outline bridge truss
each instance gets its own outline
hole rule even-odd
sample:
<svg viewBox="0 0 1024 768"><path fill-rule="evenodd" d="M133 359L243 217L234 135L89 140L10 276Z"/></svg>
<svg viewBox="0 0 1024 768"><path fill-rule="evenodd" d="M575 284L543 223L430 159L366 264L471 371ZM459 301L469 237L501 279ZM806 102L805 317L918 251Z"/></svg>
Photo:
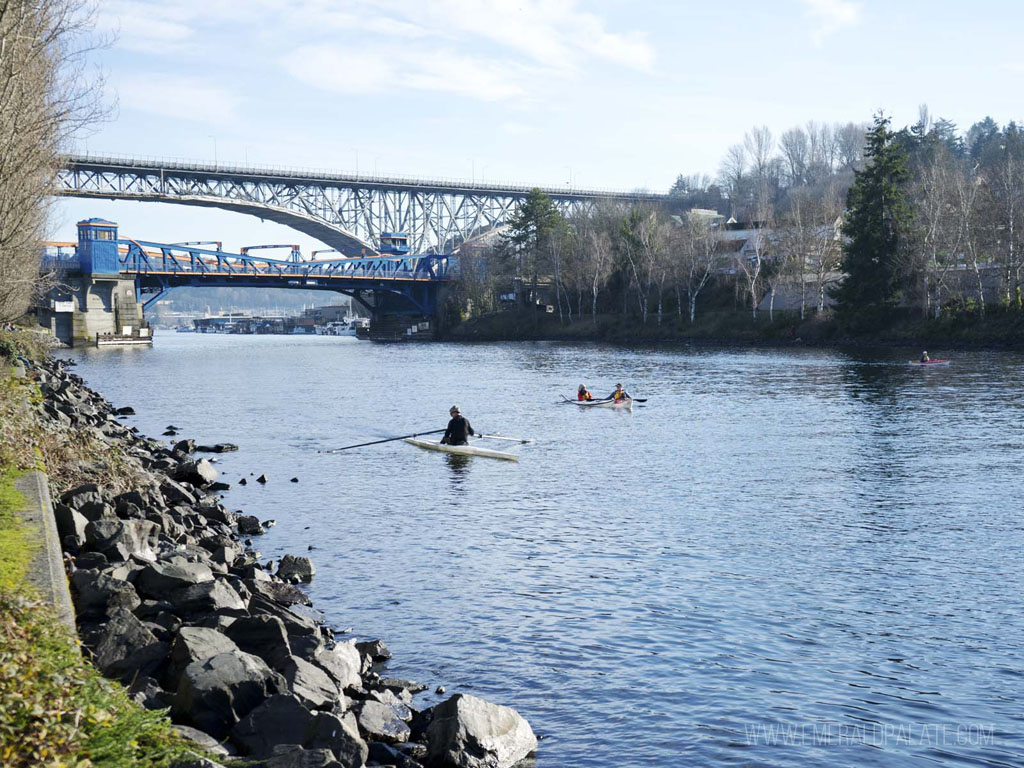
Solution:
<svg viewBox="0 0 1024 768"><path fill-rule="evenodd" d="M440 288L459 277L459 257L443 255L378 256L321 260L283 260L248 254L237 254L178 244L167 244L121 238L115 241L118 249L118 275L135 280L137 293L146 309L167 291L176 287L252 287L334 291L350 295L373 314L385 294L399 300L389 302L392 311L429 315L436 311ZM81 263L76 251L48 248L42 266L65 274L82 274Z"/></svg>
<svg viewBox="0 0 1024 768"><path fill-rule="evenodd" d="M398 232L407 233L413 253L443 253L504 226L513 211L529 192L531 187L462 182L446 182L217 165L118 157L68 156L58 176L57 194L76 197L154 201L227 209L288 225L351 257L379 251L381 233ZM599 201L664 200L665 195L584 190L544 189L562 213L567 215L592 209Z"/></svg>

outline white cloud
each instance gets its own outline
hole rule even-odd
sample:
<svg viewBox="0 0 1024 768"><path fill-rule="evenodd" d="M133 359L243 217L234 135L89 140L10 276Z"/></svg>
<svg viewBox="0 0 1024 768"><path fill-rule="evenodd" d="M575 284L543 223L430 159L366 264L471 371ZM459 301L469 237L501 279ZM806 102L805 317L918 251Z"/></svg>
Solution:
<svg viewBox="0 0 1024 768"><path fill-rule="evenodd" d="M160 6L134 0L114 0L99 5L98 29L116 34L116 45L121 48L147 53L160 54L176 53L190 49L195 33L189 22L195 15L186 8Z"/></svg>
<svg viewBox="0 0 1024 768"><path fill-rule="evenodd" d="M202 122L218 125L238 122L238 109L242 100L228 90L207 84L194 78L157 74L137 74L117 82L121 111L132 110L172 118Z"/></svg>
<svg viewBox="0 0 1024 768"><path fill-rule="evenodd" d="M297 79L315 87L341 93L375 93L385 91L419 90L453 93L487 101L495 101L522 95L524 91L515 78L516 67L498 62L445 51L427 51L409 48L384 51L379 48L362 48L352 49L329 45L317 45L300 48L282 59L282 66Z"/></svg>
<svg viewBox="0 0 1024 768"><path fill-rule="evenodd" d="M302 82L322 89L346 93L376 93L384 91L415 90L450 93L487 101L507 100L534 93L556 80L578 78L602 61L646 72L654 70L654 52L643 34L610 32L601 18L578 9L576 0L433 0L424 3L419 0L351 0L342 11L331 8L331 0L312 0L303 18L316 20L316 29L307 29L303 37L323 39L325 29L342 31L343 39L302 46L281 59L285 69ZM371 36L373 45L363 42Z"/></svg>
<svg viewBox="0 0 1024 768"><path fill-rule="evenodd" d="M478 41L490 41L529 57L535 64L554 69L572 69L580 67L588 59L600 59L647 72L653 67L654 53L642 33L620 33L607 31L603 20L593 14L578 10L576 0L435 0L426 3L413 0L383 0L392 13L436 34L455 37L468 44Z"/></svg>
<svg viewBox="0 0 1024 768"><path fill-rule="evenodd" d="M814 22L814 28L812 32L812 39L815 45L820 46L825 38L845 28L857 25L860 21L862 8L860 4L851 0L802 0L808 14Z"/></svg>

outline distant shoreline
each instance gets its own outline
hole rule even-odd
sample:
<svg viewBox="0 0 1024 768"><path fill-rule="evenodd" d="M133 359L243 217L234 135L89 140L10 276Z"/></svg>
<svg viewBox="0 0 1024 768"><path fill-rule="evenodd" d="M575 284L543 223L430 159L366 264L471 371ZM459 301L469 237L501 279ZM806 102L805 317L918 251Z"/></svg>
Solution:
<svg viewBox="0 0 1024 768"><path fill-rule="evenodd" d="M921 333L925 326L918 321L906 321L878 334L855 335L843 334L834 320L801 320L792 317L760 318L755 325L748 316L721 315L698 321L694 326L680 325L676 317L659 328L652 318L645 327L636 317L623 321L619 317L599 316L596 324L589 320L561 325L557 316L546 313L535 318L528 313L506 312L472 318L446 331L440 338L445 341L537 341L590 342L627 345L658 345L729 346L785 348L853 348L1024 349L1024 326L1018 328L1016 322L1006 323L1002 317L993 322L980 321L969 324L935 321L933 333Z"/></svg>

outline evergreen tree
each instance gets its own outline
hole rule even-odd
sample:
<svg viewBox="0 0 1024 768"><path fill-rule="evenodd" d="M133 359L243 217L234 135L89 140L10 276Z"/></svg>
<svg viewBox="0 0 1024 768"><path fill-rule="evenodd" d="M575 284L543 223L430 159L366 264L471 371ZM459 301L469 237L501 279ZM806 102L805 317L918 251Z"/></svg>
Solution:
<svg viewBox="0 0 1024 768"><path fill-rule="evenodd" d="M906 198L905 185L908 180L908 160L904 141L889 128L890 120L879 112L866 138L866 168L855 172L855 181L848 194L843 233L847 239L843 247L842 269L846 276L834 293L840 315L847 320L878 320L899 303L904 274L902 268L906 235L912 212Z"/></svg>
<svg viewBox="0 0 1024 768"><path fill-rule="evenodd" d="M509 218L507 231L502 237L501 251L512 269L517 287L517 294L520 305L524 304L528 297L522 287L528 283L531 287L529 299L535 299L539 273L547 268L547 258L554 235L564 225L564 219L549 196L538 188L534 188L528 193L526 198Z"/></svg>

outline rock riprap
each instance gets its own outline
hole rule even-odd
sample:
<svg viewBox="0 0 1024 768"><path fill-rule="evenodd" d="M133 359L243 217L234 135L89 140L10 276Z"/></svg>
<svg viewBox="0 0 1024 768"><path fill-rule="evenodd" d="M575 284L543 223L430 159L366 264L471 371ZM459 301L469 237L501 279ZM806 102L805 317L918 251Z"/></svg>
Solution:
<svg viewBox="0 0 1024 768"><path fill-rule="evenodd" d="M222 743L217 753L242 755L265 767L394 765L472 768L507 768L532 753L538 745L530 726L512 709L460 694L429 709L417 710L412 697L426 686L382 674L391 653L381 640L335 640L335 632L310 616L308 596L294 584L311 582L316 570L308 557L284 555L273 572L246 541L273 523L226 509L214 494L224 486L209 459L193 458L196 452L223 453L238 450L233 444L198 445L191 439L179 439L171 448L121 424L112 406L58 360L26 367L44 395L38 407L40 421L52 431L83 430L119 453L120 493L96 483L81 484L56 495L55 518L65 553L82 643L102 673L130 686L129 694L146 708L169 709L173 721L198 744ZM110 469L97 460L96 476Z"/></svg>

